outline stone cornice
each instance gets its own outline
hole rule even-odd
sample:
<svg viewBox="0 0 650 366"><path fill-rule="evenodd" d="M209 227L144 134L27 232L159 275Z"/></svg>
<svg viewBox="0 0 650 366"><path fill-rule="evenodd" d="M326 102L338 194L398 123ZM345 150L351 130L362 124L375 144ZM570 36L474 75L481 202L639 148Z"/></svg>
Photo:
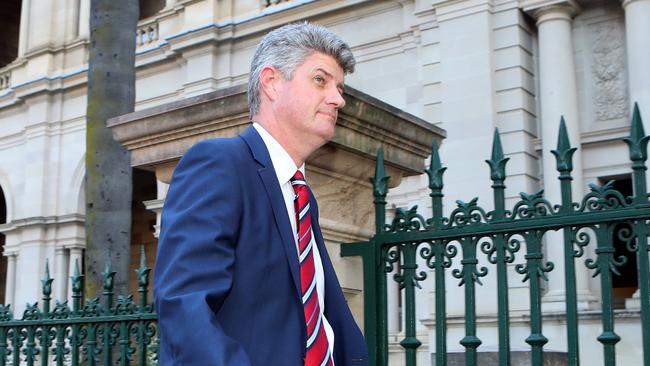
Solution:
<svg viewBox="0 0 650 366"><path fill-rule="evenodd" d="M444 21L460 17L468 16L474 14L484 12L493 12L493 0L433 0L432 5L436 12L436 18L438 22Z"/></svg>
<svg viewBox="0 0 650 366"><path fill-rule="evenodd" d="M534 17L537 21L537 25L544 21L560 17L568 19L571 19L581 11L580 4L575 0L523 0L519 3L522 10Z"/></svg>
<svg viewBox="0 0 650 366"><path fill-rule="evenodd" d="M83 225L85 222L85 216L78 214L65 214L67 215L53 216L39 216L16 219L4 224L0 224L0 233L8 233L15 230L48 225L58 225L74 223Z"/></svg>
<svg viewBox="0 0 650 366"><path fill-rule="evenodd" d="M121 142L130 151L133 166L155 169L170 163L174 164L190 146L202 139L237 135L249 125L246 84L229 88L139 111L111 119L107 123L117 141ZM430 153L430 144L433 139L440 141L445 135L445 131L425 121L350 87L345 87L346 106L339 112L336 133L332 141L324 146L308 160L308 164L336 171L336 163L331 154L337 153L351 155L363 160L373 160L378 147L382 146L388 168L393 170L395 182L402 176L422 173L424 160Z"/></svg>

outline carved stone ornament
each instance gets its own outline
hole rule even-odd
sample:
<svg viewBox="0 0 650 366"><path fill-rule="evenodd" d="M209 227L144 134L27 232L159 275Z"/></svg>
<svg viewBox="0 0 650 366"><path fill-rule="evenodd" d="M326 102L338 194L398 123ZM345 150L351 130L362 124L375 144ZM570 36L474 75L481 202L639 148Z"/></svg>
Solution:
<svg viewBox="0 0 650 366"><path fill-rule="evenodd" d="M593 96L594 114L596 121L604 121L628 118L628 99L625 74L625 40L622 26L614 20L609 20L591 25L589 32L592 36L593 54L593 61L591 70L594 80L594 91Z"/></svg>

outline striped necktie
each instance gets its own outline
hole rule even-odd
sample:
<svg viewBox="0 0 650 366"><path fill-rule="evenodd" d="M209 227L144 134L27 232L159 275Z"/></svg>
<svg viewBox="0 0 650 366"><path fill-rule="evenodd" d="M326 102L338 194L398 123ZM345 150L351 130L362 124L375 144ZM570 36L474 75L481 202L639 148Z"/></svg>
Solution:
<svg viewBox="0 0 650 366"><path fill-rule="evenodd" d="M298 239L302 301L307 332L305 366L333 366L333 360L323 322L324 318L319 305L318 293L316 284L315 267L313 247L311 219L309 197L309 192L303 174L298 170L290 181L296 194L294 204L298 234Z"/></svg>

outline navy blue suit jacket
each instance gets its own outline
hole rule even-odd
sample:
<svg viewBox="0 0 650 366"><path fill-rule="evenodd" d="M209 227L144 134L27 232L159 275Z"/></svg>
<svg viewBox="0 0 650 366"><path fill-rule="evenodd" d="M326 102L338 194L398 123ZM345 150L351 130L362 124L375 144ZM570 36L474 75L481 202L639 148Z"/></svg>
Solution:
<svg viewBox="0 0 650 366"><path fill-rule="evenodd" d="M242 366L302 366L305 353L306 330L301 300L297 251L284 201L268 151L257 131L251 126L238 137L207 140L194 145L183 157L176 168L164 205L154 279L154 301L159 317L159 327L162 334L159 359L161 365ZM368 358L366 345L346 303L325 247L318 223L318 210L312 194L311 202L314 234L322 259L325 282L325 314L335 333L334 358L336 366L367 365Z"/></svg>

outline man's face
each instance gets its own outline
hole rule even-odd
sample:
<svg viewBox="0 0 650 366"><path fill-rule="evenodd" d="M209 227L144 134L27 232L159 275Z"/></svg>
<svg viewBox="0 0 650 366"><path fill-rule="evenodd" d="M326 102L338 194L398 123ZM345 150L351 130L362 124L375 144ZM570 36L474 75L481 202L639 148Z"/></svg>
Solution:
<svg viewBox="0 0 650 366"><path fill-rule="evenodd" d="M344 72L333 57L319 53L312 53L301 65L295 69L291 80L281 80L278 84L278 99L274 106L275 111L281 124L286 127L285 132L291 134L295 140L308 145L316 149L333 138L338 109L344 106L343 92Z"/></svg>

